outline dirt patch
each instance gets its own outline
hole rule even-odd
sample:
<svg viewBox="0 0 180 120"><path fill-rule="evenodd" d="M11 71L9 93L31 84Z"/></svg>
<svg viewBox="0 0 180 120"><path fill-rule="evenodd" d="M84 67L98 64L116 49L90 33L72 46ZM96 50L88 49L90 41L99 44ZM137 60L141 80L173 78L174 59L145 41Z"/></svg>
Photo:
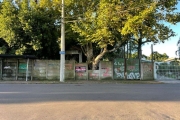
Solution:
<svg viewBox="0 0 180 120"><path fill-rule="evenodd" d="M144 101L146 102L136 101L73 101L69 102L49 102L37 103L15 104L0 104L0 112L1 120L179 120L180 118L179 112L180 110L180 102L152 102Z"/></svg>

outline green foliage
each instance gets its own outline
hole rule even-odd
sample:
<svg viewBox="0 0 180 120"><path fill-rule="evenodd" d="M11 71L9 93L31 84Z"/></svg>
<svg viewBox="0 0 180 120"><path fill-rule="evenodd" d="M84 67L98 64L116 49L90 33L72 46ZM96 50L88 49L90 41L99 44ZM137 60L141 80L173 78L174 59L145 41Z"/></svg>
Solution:
<svg viewBox="0 0 180 120"><path fill-rule="evenodd" d="M135 0L137 1L127 0L120 1L114 0L92 0L91 3L83 4L84 6L81 13L83 17L80 17L79 21L73 24L72 28L75 32L79 33L79 41L82 46L91 43L95 44L96 47L104 50L104 52L100 51L99 55L95 56L98 59L93 59L96 60L101 59L104 55L108 53L113 51L115 47L123 45L126 41L133 40L134 44L138 44L138 54L141 54L141 47L144 43L148 42L152 42L156 43L159 42L163 42L169 39L170 37L175 36L175 34L172 29L171 29L163 23L168 22L174 24L180 21L180 14L174 11L178 8L176 8L177 0L167 1ZM76 2L77 7L79 8L80 3Z"/></svg>
<svg viewBox="0 0 180 120"><path fill-rule="evenodd" d="M42 0L37 5L34 1L24 0L16 0L16 2L12 2L11 0L3 0L1 8L2 6L0 17L0 38L2 38L7 42L9 47L14 49L15 50L13 54L21 55L24 54L34 54L38 56L36 57L43 58L49 58L54 59L52 58L58 57L59 47L57 41L59 36L58 25L55 25L55 23L58 17L57 17L59 13L54 9L53 9L51 0Z"/></svg>
<svg viewBox="0 0 180 120"><path fill-rule="evenodd" d="M88 58L87 59L97 63L101 59L108 53L107 57L113 57L112 52L118 50L116 49L128 43L128 41L132 41L134 47L138 47L139 53L143 44L147 42L163 42L169 39L171 37L176 35L173 30L166 26L165 22L175 24L180 21L180 14L175 11L178 0L171 0L167 1L159 0L138 0L134 1L130 0L65 0L65 6L66 38L66 47L67 49L75 47L79 49L79 45L84 49L84 53ZM59 30L60 24L61 4L61 0L39 0L38 2L26 0L16 0L15 2L11 0L4 0L0 5L0 37L9 45L7 46L0 45L2 53L7 52L5 53L24 54L34 53L40 58L56 58L53 56L58 56L60 39L58 39L60 31Z"/></svg>
<svg viewBox="0 0 180 120"><path fill-rule="evenodd" d="M138 8L131 12L128 12L127 17L128 18L127 21L124 26L122 32L122 34L126 34L133 33L134 37L137 39L143 39L145 43L146 42L150 42L151 41L156 43L159 42L163 42L169 39L170 37L175 36L175 34L172 29L171 29L163 23L168 22L174 24L175 24L180 21L179 16L180 18L180 14L177 12L174 11L178 8L176 8L176 3L177 5L178 0L164 1L157 1L151 2L147 0L147 1L142 0L138 0L139 3L138 3L134 2L132 5L138 6L138 4L141 3L141 7L139 6Z"/></svg>
<svg viewBox="0 0 180 120"><path fill-rule="evenodd" d="M117 14L113 11L115 11L115 4L116 3L103 0L99 0L101 1L96 5L94 6L97 6L96 9L93 9L93 6L90 5L86 7L88 8L84 14L84 15L81 21L77 22L73 25L72 26L73 30L79 33L82 38L84 38L85 39L80 39L80 41L79 41L82 45L90 42L98 44L97 45L97 47L104 48L108 46L108 45L113 46L117 39L118 39L118 35L116 34L120 34L118 31L118 25L120 24L117 24L119 19L118 20ZM93 0L91 4L95 4L96 3Z"/></svg>
<svg viewBox="0 0 180 120"><path fill-rule="evenodd" d="M166 54L167 53L161 54L157 52L154 52L153 55L153 60L157 61L158 62L162 62L170 57ZM152 60L152 54L147 58L150 60Z"/></svg>

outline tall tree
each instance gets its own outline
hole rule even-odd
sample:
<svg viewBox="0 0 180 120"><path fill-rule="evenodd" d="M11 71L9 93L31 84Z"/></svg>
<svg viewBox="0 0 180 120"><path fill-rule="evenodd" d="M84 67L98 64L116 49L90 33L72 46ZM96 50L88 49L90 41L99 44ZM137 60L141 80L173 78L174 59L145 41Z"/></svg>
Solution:
<svg viewBox="0 0 180 120"><path fill-rule="evenodd" d="M124 9L117 6L115 5L118 4L114 1L109 1L103 0L97 1L99 0L93 0L95 1L91 1L91 5L89 5L87 10L83 13L83 17L77 22L73 25L72 26L73 30L79 33L80 36L79 41L82 47L84 48L85 54L87 57L87 62L91 62L92 61L93 66L93 70L97 68L98 63L106 53L114 51L116 48L114 47L120 47L120 45L126 40L123 40L119 31L118 30L121 26L122 20L121 22L121 17L119 17L118 9ZM96 48L96 55L93 48Z"/></svg>
<svg viewBox="0 0 180 120"><path fill-rule="evenodd" d="M58 16L57 10L53 8L51 0L42 0L37 3L33 1L25 0L16 0L16 2L12 2L11 0L4 0L2 3L2 7L0 17L0 25L2 26L0 29L0 37L2 38L8 43L9 47L13 48L15 50L14 54L20 54L18 55L34 53L38 58L48 58L50 59L59 58L58 54L59 50L58 42L57 41L59 36L58 25L56 24L55 23Z"/></svg>
<svg viewBox="0 0 180 120"><path fill-rule="evenodd" d="M139 3L141 3L141 6L140 6L136 9L134 11L130 10L132 12L128 12L127 17L128 18L122 30L122 34L133 34L134 38L138 45L139 55L141 55L141 47L144 43L151 42L157 43L160 42L164 43L167 40L171 37L175 36L175 34L173 30L169 27L168 27L166 23L176 24L176 23L180 21L180 13L174 11L178 8L176 6L178 2L178 0L165 1L161 0L156 1L150 0L146 0L146 2L143 1L145 0L136 0L138 1L132 3L132 8L136 6L138 6Z"/></svg>
<svg viewBox="0 0 180 120"><path fill-rule="evenodd" d="M79 41L83 47L88 44L95 44L93 45L100 49L98 56L92 55L96 58L92 59L94 68L95 70L98 63L104 55L115 50L124 43L129 40L132 39L137 42L138 45L139 55L141 55L141 46L146 42L163 42L176 34L171 29L163 23L166 22L175 24L175 23L179 22L179 13L173 11L176 9L177 0L168 1L158 0L138 0L134 1L130 0L121 0L123 1L115 0L94 0L90 3L95 4L93 8L90 6L83 14L83 18L72 26L73 30L79 33L81 39Z"/></svg>

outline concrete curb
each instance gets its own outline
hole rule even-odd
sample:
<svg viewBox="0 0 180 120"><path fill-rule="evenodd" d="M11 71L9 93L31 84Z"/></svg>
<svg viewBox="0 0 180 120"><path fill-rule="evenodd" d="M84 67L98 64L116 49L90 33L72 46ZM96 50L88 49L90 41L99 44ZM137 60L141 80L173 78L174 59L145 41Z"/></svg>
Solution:
<svg viewBox="0 0 180 120"><path fill-rule="evenodd" d="M161 81L149 80L150 81L134 80L100 80L102 81L98 80L96 81L86 80L70 81L68 80L64 82L56 81L45 81L47 80L43 81L13 81L15 80L8 81L4 80L0 80L0 84L111 84L109 83L114 84L158 84L162 83Z"/></svg>

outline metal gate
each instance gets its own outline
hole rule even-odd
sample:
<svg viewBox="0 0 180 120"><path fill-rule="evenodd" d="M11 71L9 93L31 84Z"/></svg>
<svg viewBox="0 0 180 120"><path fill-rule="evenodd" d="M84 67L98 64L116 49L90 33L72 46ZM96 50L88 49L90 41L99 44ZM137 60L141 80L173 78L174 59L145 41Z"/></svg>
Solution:
<svg viewBox="0 0 180 120"><path fill-rule="evenodd" d="M164 79L175 80L180 79L180 65L176 64L176 65L165 63L155 63L155 76L157 80L166 80Z"/></svg>

